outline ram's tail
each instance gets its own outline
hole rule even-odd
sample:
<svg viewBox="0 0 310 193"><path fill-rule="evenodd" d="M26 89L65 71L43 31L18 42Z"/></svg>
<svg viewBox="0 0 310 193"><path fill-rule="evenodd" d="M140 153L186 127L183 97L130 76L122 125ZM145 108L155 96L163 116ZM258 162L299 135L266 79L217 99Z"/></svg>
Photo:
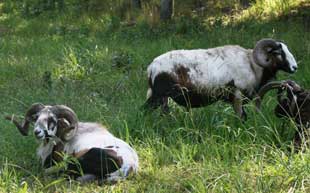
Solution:
<svg viewBox="0 0 310 193"><path fill-rule="evenodd" d="M153 93L152 88L152 80L150 76L148 79L148 87L149 85L147 92L146 99L147 99L151 98Z"/></svg>

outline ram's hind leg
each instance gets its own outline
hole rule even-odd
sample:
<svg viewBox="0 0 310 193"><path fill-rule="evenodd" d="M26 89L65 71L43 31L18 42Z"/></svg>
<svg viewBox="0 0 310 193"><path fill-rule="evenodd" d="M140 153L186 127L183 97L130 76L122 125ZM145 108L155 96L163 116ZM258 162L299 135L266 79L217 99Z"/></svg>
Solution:
<svg viewBox="0 0 310 193"><path fill-rule="evenodd" d="M82 170L84 174L87 174L87 176L83 178L83 176L79 177L79 179L88 181L93 176L91 175L96 176L97 179L103 179L107 178L109 174L114 172L118 170L121 166L123 161L121 157L118 157L115 148L119 148L117 147L113 147L105 149L97 148L93 148L91 149L86 153L82 156L78 158L78 164L69 164L68 169L69 170L76 172L76 174L78 174L81 172L78 170ZM75 176L79 176L80 175L75 175Z"/></svg>

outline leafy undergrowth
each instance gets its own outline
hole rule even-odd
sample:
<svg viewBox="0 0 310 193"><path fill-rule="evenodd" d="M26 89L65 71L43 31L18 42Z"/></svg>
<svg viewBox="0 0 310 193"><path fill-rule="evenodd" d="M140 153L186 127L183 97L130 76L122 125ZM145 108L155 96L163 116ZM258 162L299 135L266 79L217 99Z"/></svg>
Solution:
<svg viewBox="0 0 310 193"><path fill-rule="evenodd" d="M35 102L41 102L45 104L66 104L76 111L81 121L94 121L102 123L108 127L112 133L130 143L138 151L141 166L138 175L132 176L127 180L113 185L96 186L96 184L80 185L73 181L69 181L59 177L44 175L35 154L37 143L32 136L22 137L10 123L5 121L0 121L0 192L175 192L310 192L310 153L307 147L303 153L292 153L291 143L296 127L292 122L278 119L272 114L275 103L274 92L264 99L263 113L257 113L251 102L247 107L248 120L244 123L237 119L229 105L219 102L205 108L195 109L188 112L170 101L171 113L164 116L158 111L146 113L140 111L145 99L147 85L146 68L153 58L169 50L176 49L208 48L228 44L238 44L251 49L255 42L264 37L269 37L284 40L298 61L300 70L294 75L279 73L279 79L293 79L306 88L310 87L309 69L310 57L310 35L300 19L254 21L224 26L216 25L204 28L191 20L182 20L154 28L142 22L134 27L113 28L113 18L106 16L96 19L83 16L77 20L63 15L51 17L43 14L39 17L27 20L17 16L1 15L0 23L0 116L11 114L23 115L28 106Z"/></svg>

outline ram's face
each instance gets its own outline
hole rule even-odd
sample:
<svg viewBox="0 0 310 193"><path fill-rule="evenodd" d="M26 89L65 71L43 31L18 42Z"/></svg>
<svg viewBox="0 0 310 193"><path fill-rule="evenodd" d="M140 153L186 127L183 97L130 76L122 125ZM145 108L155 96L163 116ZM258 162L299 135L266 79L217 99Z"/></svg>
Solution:
<svg viewBox="0 0 310 193"><path fill-rule="evenodd" d="M42 111L38 113L38 116L34 126L34 133L37 139L41 140L45 140L44 139L56 136L57 128L57 119L56 115L52 113L49 109L43 109Z"/></svg>
<svg viewBox="0 0 310 193"><path fill-rule="evenodd" d="M286 91L280 95L282 97L278 98L278 104L275 109L275 112L276 116L281 117L294 117L295 110L294 109L296 108L297 98L298 95L296 93L302 90L300 86L293 81L287 80L289 81L286 81L287 86L286 87Z"/></svg>
<svg viewBox="0 0 310 193"><path fill-rule="evenodd" d="M289 73L293 73L296 72L297 68L298 68L297 63L294 57L287 47L284 43L280 43L280 45L279 49L275 50L273 54L274 54L275 60L279 68L280 69L284 71Z"/></svg>

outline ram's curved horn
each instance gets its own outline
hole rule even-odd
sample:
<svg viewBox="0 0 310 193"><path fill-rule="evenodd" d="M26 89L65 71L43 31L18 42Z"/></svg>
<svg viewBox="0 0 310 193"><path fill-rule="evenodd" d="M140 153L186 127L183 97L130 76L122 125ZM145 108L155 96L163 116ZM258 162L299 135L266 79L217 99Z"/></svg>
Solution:
<svg viewBox="0 0 310 193"><path fill-rule="evenodd" d="M52 106L50 110L55 114L58 119L64 119L69 122L69 123L68 127L64 128L58 128L58 130L62 130L63 131L58 131L64 134L66 136L60 136L64 138L62 139L68 140L73 137L78 127L78 118L74 111L70 108L64 105L54 105L56 106Z"/></svg>
<svg viewBox="0 0 310 193"><path fill-rule="evenodd" d="M14 116L6 116L5 119L12 121L18 129L22 135L27 136L28 134L29 126L31 122L35 121L35 118L32 116L34 115L41 111L41 110L46 107L43 104L39 103L35 103L28 109L25 115L24 121L20 124L15 118Z"/></svg>
<svg viewBox="0 0 310 193"><path fill-rule="evenodd" d="M261 104L261 100L262 101L265 94L270 90L274 89L278 89L284 86L285 86L286 81L274 81L270 82L265 85L259 90L256 98L255 101L257 109L260 109Z"/></svg>
<svg viewBox="0 0 310 193"><path fill-rule="evenodd" d="M262 39L256 43L256 45L253 51L253 56L255 63L264 68L267 67L269 67L272 63L273 62L271 58L270 57L270 51L279 49L281 46L281 44L278 44L275 40L271 39Z"/></svg>

